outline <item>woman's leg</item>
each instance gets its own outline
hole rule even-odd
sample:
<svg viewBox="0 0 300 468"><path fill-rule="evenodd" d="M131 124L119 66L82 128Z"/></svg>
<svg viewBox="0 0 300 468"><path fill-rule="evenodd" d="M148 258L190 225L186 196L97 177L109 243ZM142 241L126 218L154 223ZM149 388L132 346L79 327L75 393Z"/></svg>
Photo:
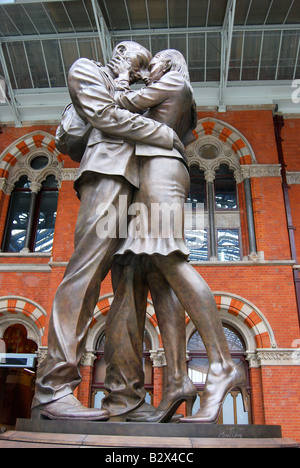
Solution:
<svg viewBox="0 0 300 468"><path fill-rule="evenodd" d="M216 422L220 413L224 399L229 391L238 386L242 391L245 409L246 407L246 379L244 369L235 366L231 358L228 346L213 294L207 284L191 265L190 265L177 254L173 254L168 256L153 257L156 265L161 271L167 280L190 317L197 329L203 341L207 351L209 362L209 371L207 377L205 389L201 402L200 410L195 415L182 419L183 422Z"/></svg>

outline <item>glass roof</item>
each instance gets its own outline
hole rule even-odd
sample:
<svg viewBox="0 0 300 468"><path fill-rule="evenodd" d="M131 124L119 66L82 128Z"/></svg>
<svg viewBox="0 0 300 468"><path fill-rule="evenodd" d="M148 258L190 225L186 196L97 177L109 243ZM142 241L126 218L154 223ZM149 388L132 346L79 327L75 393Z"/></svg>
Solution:
<svg viewBox="0 0 300 468"><path fill-rule="evenodd" d="M112 46L124 39L137 41L146 46L153 54L165 48L175 48L183 53L188 63L192 82L219 82L221 73L222 33L228 0L72 0L43 2L36 0L0 0L0 45L2 49L0 65L0 74L10 80L12 90L66 87L66 76L71 65L80 56L103 62L106 55L99 39L105 34ZM300 0L237 0L234 21L228 78L228 82L261 81L271 81L292 80L300 76ZM107 26L99 31L99 24Z"/></svg>

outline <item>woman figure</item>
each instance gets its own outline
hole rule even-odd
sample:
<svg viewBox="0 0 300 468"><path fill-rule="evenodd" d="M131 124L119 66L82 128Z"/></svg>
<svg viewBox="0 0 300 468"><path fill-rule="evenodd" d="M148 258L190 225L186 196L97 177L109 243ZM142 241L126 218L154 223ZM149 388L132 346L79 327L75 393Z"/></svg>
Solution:
<svg viewBox="0 0 300 468"><path fill-rule="evenodd" d="M244 370L233 364L214 297L208 285L188 261L189 252L184 243L184 223L183 214L190 183L189 173L183 157L175 149L170 152L153 147L137 145L136 150L140 163L140 188L135 192L134 203L147 209L140 210L139 221L139 231L135 236L129 225L129 236L117 253L125 263L127 256L141 256L153 265L153 269L157 271L171 287L191 319L202 338L209 358L209 370L200 409L195 415L182 418L181 422L216 422L220 413L224 399L229 391L236 387L240 387L246 407L246 379ZM175 50L164 50L155 55L149 66L149 77L146 81L147 86L136 92L131 90L117 94L116 101L122 107L134 112L144 113L145 117L167 124L174 130L185 145L192 141L192 130L196 127L197 115L187 65L181 53ZM187 400L184 389L178 388L168 392L168 387L157 410L156 418L148 418L147 421L161 421L165 414L180 404L183 400ZM175 207L174 217L169 219L168 236L163 228L164 218L162 209L158 218L154 216L153 209L162 206ZM158 225L153 225L153 219L159 219ZM151 293L151 273L148 280Z"/></svg>

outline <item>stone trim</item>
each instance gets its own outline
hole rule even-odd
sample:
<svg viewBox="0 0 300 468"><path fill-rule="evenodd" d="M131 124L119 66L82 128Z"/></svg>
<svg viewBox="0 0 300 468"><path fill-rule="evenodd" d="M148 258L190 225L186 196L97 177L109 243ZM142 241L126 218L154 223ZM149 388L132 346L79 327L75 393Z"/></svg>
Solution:
<svg viewBox="0 0 300 468"><path fill-rule="evenodd" d="M252 351L246 351L246 358L249 362L249 368L257 368L263 366L300 366L300 348L271 348L261 349L263 348Z"/></svg>
<svg viewBox="0 0 300 468"><path fill-rule="evenodd" d="M287 172L287 181L288 185L293 185L300 184L300 172Z"/></svg>
<svg viewBox="0 0 300 468"><path fill-rule="evenodd" d="M281 177L281 165L277 164L253 164L251 165L242 165L240 169L243 179L247 178L270 177Z"/></svg>

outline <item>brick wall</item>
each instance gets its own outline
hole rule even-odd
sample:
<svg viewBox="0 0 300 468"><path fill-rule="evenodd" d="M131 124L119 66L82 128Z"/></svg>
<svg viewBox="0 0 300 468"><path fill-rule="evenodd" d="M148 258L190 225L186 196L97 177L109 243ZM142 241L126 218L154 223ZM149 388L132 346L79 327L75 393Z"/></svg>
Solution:
<svg viewBox="0 0 300 468"><path fill-rule="evenodd" d="M255 225L258 249L264 253L267 264L194 266L214 291L222 291L240 296L252 303L263 313L272 328L277 346L281 348L291 348L293 342L300 338L298 317L291 265L281 262L290 260L290 252L281 182L280 177L257 177L251 179ZM33 300L46 310L45 331L41 345L47 346L48 323L54 295L63 277L65 265L74 250L74 233L79 206L79 202L74 192L72 181L63 181L59 192L58 207L53 250L51 256L51 270L47 272L0 272L0 296L16 295ZM254 424L282 424L284 436L300 441L299 425L299 367L291 366L269 366L250 369L252 396L252 419ZM278 164L278 159L271 110L218 113L211 112L199 113L199 118L212 117L219 119L233 126L244 135L253 148L258 164ZM283 130L283 148L288 171L300 171L299 146L300 120L286 120ZM0 136L0 155L11 144L19 138L35 130L41 130L55 135L56 125L17 128L3 127ZM292 185L289 191L298 253L300 257L300 185ZM92 375L92 367L83 365L82 370L83 381L75 393L84 404L89 405L91 396L90 386ZM248 255L248 239L243 184L238 185L240 207L243 255ZM0 264L30 264L45 266L50 261L50 257L14 257L0 256ZM158 405L162 395L163 381L163 368L154 368L154 406ZM0 237L2 237L6 219L9 197L0 192ZM110 274L101 285L101 296L112 292ZM64 168L72 168L77 166L67 157L63 157ZM183 406L179 411L185 411Z"/></svg>

